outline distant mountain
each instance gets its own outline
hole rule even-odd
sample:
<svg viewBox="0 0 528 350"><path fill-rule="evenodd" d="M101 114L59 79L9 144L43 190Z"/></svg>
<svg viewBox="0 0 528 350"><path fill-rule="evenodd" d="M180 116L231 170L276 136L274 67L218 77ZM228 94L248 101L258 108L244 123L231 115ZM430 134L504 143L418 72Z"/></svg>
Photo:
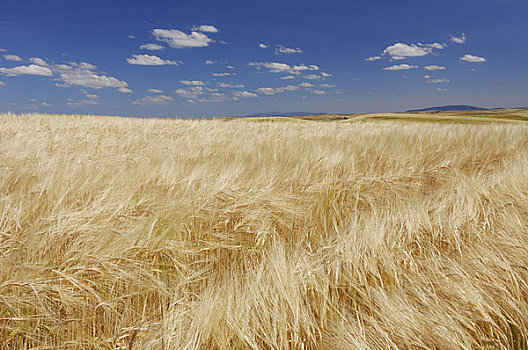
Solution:
<svg viewBox="0 0 528 350"><path fill-rule="evenodd" d="M405 111L408 112L427 112L446 111L462 111L483 110L489 110L486 108L478 107L467 105L449 105L445 106L440 106L421 109L409 110Z"/></svg>
<svg viewBox="0 0 528 350"><path fill-rule="evenodd" d="M255 117L285 117L298 116L317 115L321 115L327 114L329 113L324 113L302 112L284 112L272 111L274 112L261 113L248 115L238 116L233 116L233 118Z"/></svg>

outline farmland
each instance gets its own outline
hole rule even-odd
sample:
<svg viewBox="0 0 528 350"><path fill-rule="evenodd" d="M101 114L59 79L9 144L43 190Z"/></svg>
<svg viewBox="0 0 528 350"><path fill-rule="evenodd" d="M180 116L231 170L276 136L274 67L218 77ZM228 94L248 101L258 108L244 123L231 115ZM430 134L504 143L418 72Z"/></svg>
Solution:
<svg viewBox="0 0 528 350"><path fill-rule="evenodd" d="M508 110L501 114L405 113L303 118L188 120L165 120L78 116L0 115L0 349L476 349L526 349L528 338L528 128L526 110Z"/></svg>

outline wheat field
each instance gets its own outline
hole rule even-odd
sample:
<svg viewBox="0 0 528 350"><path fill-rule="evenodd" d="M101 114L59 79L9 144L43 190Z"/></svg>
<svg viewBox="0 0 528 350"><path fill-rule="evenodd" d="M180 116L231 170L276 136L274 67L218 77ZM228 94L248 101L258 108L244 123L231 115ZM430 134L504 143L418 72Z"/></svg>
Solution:
<svg viewBox="0 0 528 350"><path fill-rule="evenodd" d="M168 120L0 114L0 349L527 349L528 338L528 126L523 124L448 124L384 122L253 122L246 120Z"/></svg>

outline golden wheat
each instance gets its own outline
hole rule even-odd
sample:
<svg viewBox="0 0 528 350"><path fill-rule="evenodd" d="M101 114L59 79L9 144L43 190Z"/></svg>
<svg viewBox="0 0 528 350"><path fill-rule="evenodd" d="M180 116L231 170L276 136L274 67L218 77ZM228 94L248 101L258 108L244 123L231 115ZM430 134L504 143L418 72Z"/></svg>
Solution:
<svg viewBox="0 0 528 350"><path fill-rule="evenodd" d="M283 122L153 120L0 114L0 349L526 349L528 334L528 127L522 124L452 125L420 123Z"/></svg>

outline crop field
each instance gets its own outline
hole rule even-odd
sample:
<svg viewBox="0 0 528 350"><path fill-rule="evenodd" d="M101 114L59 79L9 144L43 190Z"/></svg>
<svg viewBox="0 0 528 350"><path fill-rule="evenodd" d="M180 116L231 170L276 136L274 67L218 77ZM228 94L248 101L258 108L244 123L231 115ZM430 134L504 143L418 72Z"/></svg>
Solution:
<svg viewBox="0 0 528 350"><path fill-rule="evenodd" d="M487 123L407 122L392 119L283 122L240 120L172 120L0 114L0 349L527 349L528 340L528 123L516 120L493 122L474 112Z"/></svg>

